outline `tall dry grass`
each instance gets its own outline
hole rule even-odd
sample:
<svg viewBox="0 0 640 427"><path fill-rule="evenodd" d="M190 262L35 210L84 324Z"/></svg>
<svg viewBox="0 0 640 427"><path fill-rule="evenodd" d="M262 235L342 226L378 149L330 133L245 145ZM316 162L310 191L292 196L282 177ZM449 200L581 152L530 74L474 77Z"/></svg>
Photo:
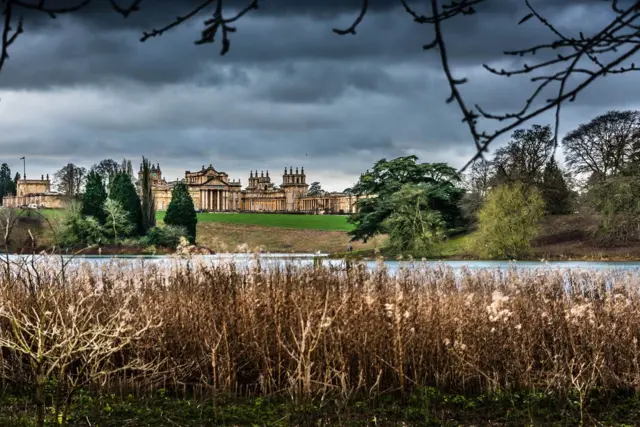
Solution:
<svg viewBox="0 0 640 427"><path fill-rule="evenodd" d="M463 271L459 273L443 267L406 269L392 277L382 266L372 272L357 264L347 272L328 267L254 267L241 269L232 264L212 265L197 260L130 266L122 264L68 266L63 272L58 261L53 258L19 266L0 278L0 381L19 386L41 383L44 378L56 378L60 395L71 395L77 387L94 387L97 391L129 386L148 391L156 387L189 391L195 388L211 392L285 394L296 398L315 397L347 398L355 393L375 394L432 385L451 392L469 393L529 389L584 395L597 388L637 390L640 386L639 346L640 328L640 276L626 273L546 271Z"/></svg>

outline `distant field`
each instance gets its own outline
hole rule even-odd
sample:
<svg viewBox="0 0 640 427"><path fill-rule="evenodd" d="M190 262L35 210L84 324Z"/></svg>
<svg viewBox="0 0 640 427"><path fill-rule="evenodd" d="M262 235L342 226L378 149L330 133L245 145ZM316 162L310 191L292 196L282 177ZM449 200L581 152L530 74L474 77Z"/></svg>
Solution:
<svg viewBox="0 0 640 427"><path fill-rule="evenodd" d="M348 231L354 227L347 222L347 216L327 215L303 215L281 214L264 214L258 213L254 214L246 213L200 213L197 220L202 223L212 222L217 223L252 225L267 227L333 231ZM164 219L165 212L157 212L157 219L160 220Z"/></svg>

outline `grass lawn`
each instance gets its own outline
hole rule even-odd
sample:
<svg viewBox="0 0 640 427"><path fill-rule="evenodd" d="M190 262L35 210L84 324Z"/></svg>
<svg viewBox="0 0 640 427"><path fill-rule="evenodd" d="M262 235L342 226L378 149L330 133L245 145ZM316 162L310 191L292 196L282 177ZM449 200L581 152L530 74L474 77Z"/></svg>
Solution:
<svg viewBox="0 0 640 427"><path fill-rule="evenodd" d="M347 216L329 215L308 215L288 214L246 213L198 213L198 219L199 223L204 223L211 222L244 225L254 225L268 227L333 231L348 231L354 227L347 222ZM162 220L166 212L163 211L156 214L157 219Z"/></svg>

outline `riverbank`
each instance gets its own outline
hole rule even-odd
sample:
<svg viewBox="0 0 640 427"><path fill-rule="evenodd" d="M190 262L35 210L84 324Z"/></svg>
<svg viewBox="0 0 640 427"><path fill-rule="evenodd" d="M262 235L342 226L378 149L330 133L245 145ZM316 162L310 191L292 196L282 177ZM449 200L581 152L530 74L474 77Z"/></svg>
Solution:
<svg viewBox="0 0 640 427"><path fill-rule="evenodd" d="M595 237L596 219L586 215L549 216L542 222L539 235L532 241L532 251L530 256L519 259L523 261L610 261L615 262L640 261L640 242L621 242L614 244L606 244ZM463 261L468 260L484 260L473 253L472 246L474 234L470 233L453 237L440 243L435 244L427 254L416 254L400 253L388 247L379 245L375 248L354 249L351 253L342 251L331 254L333 258L344 258L356 260L371 260L381 257L386 260L411 257L419 259Z"/></svg>
<svg viewBox="0 0 640 427"><path fill-rule="evenodd" d="M454 237L434 245L427 254L403 254L395 252L386 245L386 236L378 236L366 242L352 242L344 228L349 226L343 216L286 215L282 214L225 214L205 213L200 215L197 230L197 244L209 253L245 252L296 253L324 253L336 258L345 258L357 260L372 260L381 256L388 260L413 257L418 259L425 258L432 260L480 260L471 249L473 233ZM544 218L539 236L533 241L531 255L521 260L578 261L640 261L640 242L630 242L623 244L605 245L593 236L597 221L592 217L581 215L569 215ZM37 251L48 248L54 240L49 224L39 223L33 218L27 218L17 226L12 252L31 253L33 248L28 230L35 237ZM164 248L125 245L104 247L101 252L96 248L87 249L87 254L123 255L168 254L176 251ZM63 211L45 210L44 212L54 229L59 222ZM350 245L353 251L346 251ZM162 212L157 216L162 219Z"/></svg>

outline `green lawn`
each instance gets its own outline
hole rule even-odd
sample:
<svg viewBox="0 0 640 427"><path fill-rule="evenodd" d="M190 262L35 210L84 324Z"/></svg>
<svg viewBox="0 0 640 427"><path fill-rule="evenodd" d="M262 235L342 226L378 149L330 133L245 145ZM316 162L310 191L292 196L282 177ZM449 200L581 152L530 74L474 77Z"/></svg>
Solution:
<svg viewBox="0 0 640 427"><path fill-rule="evenodd" d="M235 224L256 225L268 227L338 231L348 231L354 227L347 222L347 216L329 215L298 215L294 214L240 213L198 213L198 222L210 222ZM165 212L157 212L156 218L161 221L164 218Z"/></svg>

